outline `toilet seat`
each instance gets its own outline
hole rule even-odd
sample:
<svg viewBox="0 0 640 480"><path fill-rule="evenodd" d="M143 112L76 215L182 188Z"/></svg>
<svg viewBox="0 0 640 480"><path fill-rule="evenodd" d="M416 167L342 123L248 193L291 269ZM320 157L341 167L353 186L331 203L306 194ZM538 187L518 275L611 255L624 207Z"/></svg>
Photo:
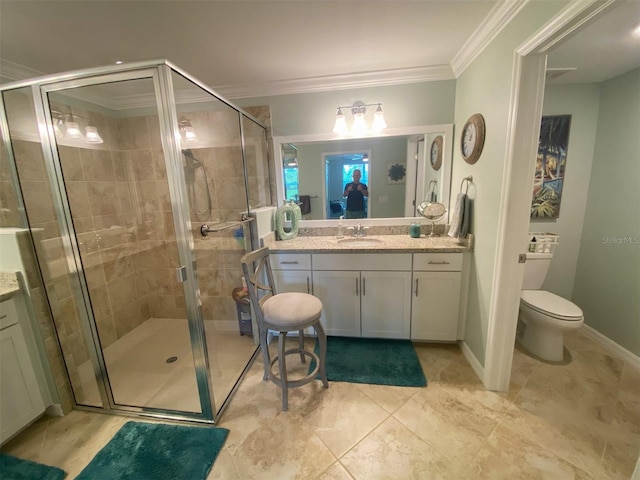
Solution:
<svg viewBox="0 0 640 480"><path fill-rule="evenodd" d="M547 291L541 290L523 290L521 294L521 302L526 306L540 313L560 320L569 321L578 321L583 319L583 313L581 309L571 302L559 296Z"/></svg>

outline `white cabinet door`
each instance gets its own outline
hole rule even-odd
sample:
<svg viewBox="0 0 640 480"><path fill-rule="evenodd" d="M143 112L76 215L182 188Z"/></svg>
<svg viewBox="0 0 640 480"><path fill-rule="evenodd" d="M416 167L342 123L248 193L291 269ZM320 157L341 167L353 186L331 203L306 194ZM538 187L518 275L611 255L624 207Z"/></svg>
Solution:
<svg viewBox="0 0 640 480"><path fill-rule="evenodd" d="M0 302L0 324L4 327L0 331L0 443L2 443L44 412L45 408L44 401L38 385L35 373L20 324L12 300Z"/></svg>
<svg viewBox="0 0 640 480"><path fill-rule="evenodd" d="M411 340L418 340L455 341L457 337L458 319L460 296L461 272L414 272L411 326Z"/></svg>
<svg viewBox="0 0 640 480"><path fill-rule="evenodd" d="M313 293L323 302L323 310L321 321L327 335L342 336L360 336L360 272L348 271L313 271Z"/></svg>
<svg viewBox="0 0 640 480"><path fill-rule="evenodd" d="M273 270L274 279L276 286L276 292L280 293L291 292L310 293L312 292L311 283L311 272L302 270Z"/></svg>
<svg viewBox="0 0 640 480"><path fill-rule="evenodd" d="M411 320L411 299L410 295L411 283L411 272L381 272L361 271L361 311L362 337L387 338L406 339L410 338Z"/></svg>

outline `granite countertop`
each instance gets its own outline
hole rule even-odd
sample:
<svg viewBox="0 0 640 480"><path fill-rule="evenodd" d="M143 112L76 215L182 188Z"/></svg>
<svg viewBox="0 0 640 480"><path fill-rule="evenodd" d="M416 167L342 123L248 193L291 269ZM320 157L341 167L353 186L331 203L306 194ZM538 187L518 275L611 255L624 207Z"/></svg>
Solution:
<svg viewBox="0 0 640 480"><path fill-rule="evenodd" d="M18 280L18 276L17 272L0 271L0 301L7 300L20 291L20 285Z"/></svg>
<svg viewBox="0 0 640 480"><path fill-rule="evenodd" d="M388 253L392 252L396 253L457 252L471 251L469 240L452 238L448 236L430 237L423 235L419 238L412 238L408 235L370 235L358 238L346 236L342 239L338 239L334 236L300 236L289 240L277 241L272 237L265 237L264 243L272 252L291 253Z"/></svg>

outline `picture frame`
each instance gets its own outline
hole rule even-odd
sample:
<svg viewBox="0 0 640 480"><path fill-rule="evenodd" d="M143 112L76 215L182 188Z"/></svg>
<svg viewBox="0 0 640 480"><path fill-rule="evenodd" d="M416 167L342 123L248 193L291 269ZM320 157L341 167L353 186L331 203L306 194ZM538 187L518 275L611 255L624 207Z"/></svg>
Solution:
<svg viewBox="0 0 640 480"><path fill-rule="evenodd" d="M542 116L534 179L531 208L531 220L540 220L555 219L559 218L560 208L566 167L568 146L571 122L571 115Z"/></svg>
<svg viewBox="0 0 640 480"><path fill-rule="evenodd" d="M395 162L387 163L386 168L386 184L405 184L407 171L406 170L406 162Z"/></svg>

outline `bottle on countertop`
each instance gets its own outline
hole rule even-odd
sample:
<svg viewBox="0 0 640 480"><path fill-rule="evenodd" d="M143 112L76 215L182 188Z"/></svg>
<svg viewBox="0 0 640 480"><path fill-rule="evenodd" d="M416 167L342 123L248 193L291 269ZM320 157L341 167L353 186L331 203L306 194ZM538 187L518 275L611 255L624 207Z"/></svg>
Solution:
<svg viewBox="0 0 640 480"><path fill-rule="evenodd" d="M343 238L344 235L343 230L343 225L342 221L344 217L345 216L340 216L337 229L337 233L336 238L339 238L337 239Z"/></svg>

